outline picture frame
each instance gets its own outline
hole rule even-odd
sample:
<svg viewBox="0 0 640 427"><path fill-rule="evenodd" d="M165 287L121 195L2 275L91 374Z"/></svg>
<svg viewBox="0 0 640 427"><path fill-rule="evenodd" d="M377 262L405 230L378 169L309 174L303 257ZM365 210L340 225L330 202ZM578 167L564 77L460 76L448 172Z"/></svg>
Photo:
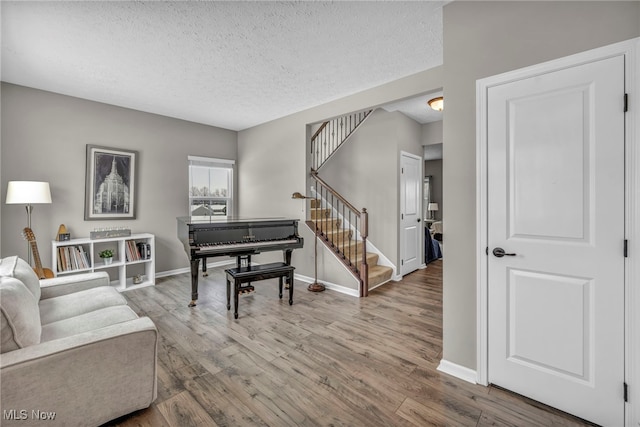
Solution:
<svg viewBox="0 0 640 427"><path fill-rule="evenodd" d="M87 144L86 149L85 215L85 220L103 220L136 219L136 176L138 151L135 151Z"/></svg>

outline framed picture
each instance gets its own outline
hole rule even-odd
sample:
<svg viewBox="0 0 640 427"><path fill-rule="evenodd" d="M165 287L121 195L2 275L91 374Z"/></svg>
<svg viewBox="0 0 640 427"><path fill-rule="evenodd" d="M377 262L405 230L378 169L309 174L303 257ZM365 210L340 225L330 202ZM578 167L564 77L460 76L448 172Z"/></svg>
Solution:
<svg viewBox="0 0 640 427"><path fill-rule="evenodd" d="M137 152L133 151L92 145L87 145L86 152L85 220L135 219L136 168Z"/></svg>

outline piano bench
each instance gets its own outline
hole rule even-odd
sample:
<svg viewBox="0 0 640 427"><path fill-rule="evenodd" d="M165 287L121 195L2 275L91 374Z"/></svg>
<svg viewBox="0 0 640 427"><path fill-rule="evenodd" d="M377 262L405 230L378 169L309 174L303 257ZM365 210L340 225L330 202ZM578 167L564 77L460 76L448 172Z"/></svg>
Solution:
<svg viewBox="0 0 640 427"><path fill-rule="evenodd" d="M240 290L243 283L247 283L274 278L279 278L279 298L282 299L283 287L283 278L287 277L287 282L289 285L289 305L293 304L294 272L295 268L283 262L274 263L226 269L227 299L227 309L230 310L231 281L234 285L234 318L238 319L238 303Z"/></svg>

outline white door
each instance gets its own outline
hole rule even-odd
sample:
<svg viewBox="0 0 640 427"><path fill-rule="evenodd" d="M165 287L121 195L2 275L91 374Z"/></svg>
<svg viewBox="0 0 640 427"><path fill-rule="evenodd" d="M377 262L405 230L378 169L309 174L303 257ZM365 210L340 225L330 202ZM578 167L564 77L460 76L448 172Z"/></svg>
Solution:
<svg viewBox="0 0 640 427"><path fill-rule="evenodd" d="M401 275L405 275L419 268L422 263L422 252L421 247L423 227L421 216L421 184L422 180L421 173L421 158L407 153L402 153L401 158L401 242Z"/></svg>
<svg viewBox="0 0 640 427"><path fill-rule="evenodd" d="M487 93L488 189L488 377L490 382L601 425L622 426L624 419L624 139L624 57L618 56L523 79L489 88ZM499 257L501 248L507 255Z"/></svg>

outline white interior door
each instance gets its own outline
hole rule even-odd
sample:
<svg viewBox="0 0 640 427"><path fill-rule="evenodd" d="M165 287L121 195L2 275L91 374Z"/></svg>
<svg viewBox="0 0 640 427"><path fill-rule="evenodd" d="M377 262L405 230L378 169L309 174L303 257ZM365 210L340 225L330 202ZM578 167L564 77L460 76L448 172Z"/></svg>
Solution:
<svg viewBox="0 0 640 427"><path fill-rule="evenodd" d="M488 378L490 382L602 425L621 426L624 421L624 121L624 57L618 56L491 87L487 91L488 190ZM500 257L499 248L507 254Z"/></svg>
<svg viewBox="0 0 640 427"><path fill-rule="evenodd" d="M401 158L401 256L401 275L405 275L419 268L422 263L422 255L421 244L422 240L423 224L421 220L421 189L422 177L421 158L407 153L402 153Z"/></svg>

